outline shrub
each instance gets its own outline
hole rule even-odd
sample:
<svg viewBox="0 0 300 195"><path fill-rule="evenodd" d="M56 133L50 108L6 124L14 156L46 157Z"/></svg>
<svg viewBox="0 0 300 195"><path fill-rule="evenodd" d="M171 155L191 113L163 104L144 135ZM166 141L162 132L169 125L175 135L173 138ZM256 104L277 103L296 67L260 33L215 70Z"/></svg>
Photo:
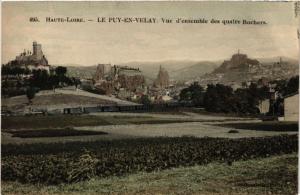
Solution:
<svg viewBox="0 0 300 195"><path fill-rule="evenodd" d="M96 157L96 156L86 149L84 149L84 152L80 155L78 160L71 163L70 166L71 167L72 167L71 171L68 172L68 179L67 177L68 182L76 182L91 178L95 176L96 174L96 166L99 160Z"/></svg>
<svg viewBox="0 0 300 195"><path fill-rule="evenodd" d="M239 131L235 130L229 130L228 133L239 133Z"/></svg>
<svg viewBox="0 0 300 195"><path fill-rule="evenodd" d="M222 138L197 138L191 137L169 138L147 138L107 141L85 142L57 143L47 144L9 145L2 145L1 177L3 181L18 181L26 183L43 183L54 184L71 182L75 182L91 178L95 176L103 177L115 175L117 176L140 171L150 171L166 169L173 167L198 165L205 164L216 161L223 162L252 159L258 157L266 157L271 155L287 153L297 152L298 148L298 135L281 135L271 137L230 139ZM83 151L82 152L82 148L87 148Z"/></svg>

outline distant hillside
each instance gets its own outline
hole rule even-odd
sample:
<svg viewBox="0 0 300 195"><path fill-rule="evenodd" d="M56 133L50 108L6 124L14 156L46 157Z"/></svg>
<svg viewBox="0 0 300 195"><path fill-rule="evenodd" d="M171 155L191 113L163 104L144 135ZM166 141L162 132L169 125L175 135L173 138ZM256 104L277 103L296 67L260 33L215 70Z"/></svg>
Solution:
<svg viewBox="0 0 300 195"><path fill-rule="evenodd" d="M67 68L67 74L72 77L88 78L92 78L96 71L96 65L94 66L85 66L77 65L75 66L66 66Z"/></svg>
<svg viewBox="0 0 300 195"><path fill-rule="evenodd" d="M171 79L176 80L188 80L212 71L220 62L197 61L189 61L187 60L175 61L169 60L171 61L151 62L130 62L122 64L123 65L138 67L143 71L144 75L150 79L154 80L158 74L159 68L160 65L165 68L168 72Z"/></svg>
<svg viewBox="0 0 300 195"><path fill-rule="evenodd" d="M186 67L170 72L171 79L182 81L187 81L211 72L218 66L220 62L199 62L195 64L187 67Z"/></svg>
<svg viewBox="0 0 300 195"><path fill-rule="evenodd" d="M169 74L171 79L178 80L188 80L194 78L194 77L203 75L203 74L211 72L220 62L196 61L191 61L185 60L179 61L175 61L169 60L171 61L149 62L139 62L137 61L118 64L121 65L128 66L138 68L142 71L146 78L147 82L152 82L156 77L158 73L160 65L167 70ZM61 65L67 67L68 71L68 75L77 77L86 78L92 78L96 70L96 65L92 66L70 65Z"/></svg>

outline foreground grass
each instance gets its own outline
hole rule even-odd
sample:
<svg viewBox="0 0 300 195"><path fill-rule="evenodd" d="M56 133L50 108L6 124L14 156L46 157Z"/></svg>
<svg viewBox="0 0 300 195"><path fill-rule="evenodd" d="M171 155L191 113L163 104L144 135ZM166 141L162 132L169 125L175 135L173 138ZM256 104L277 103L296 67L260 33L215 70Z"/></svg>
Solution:
<svg viewBox="0 0 300 195"><path fill-rule="evenodd" d="M15 182L2 182L2 193L5 194L93 194L183 194L297 194L297 177L298 155L295 153L252 160L234 162L231 167L227 164L213 163L203 166L195 166L187 168L176 168L157 172L147 173L140 173L129 175L122 177L111 177L99 179L93 179L88 181L71 184L63 184L55 186L22 184Z"/></svg>

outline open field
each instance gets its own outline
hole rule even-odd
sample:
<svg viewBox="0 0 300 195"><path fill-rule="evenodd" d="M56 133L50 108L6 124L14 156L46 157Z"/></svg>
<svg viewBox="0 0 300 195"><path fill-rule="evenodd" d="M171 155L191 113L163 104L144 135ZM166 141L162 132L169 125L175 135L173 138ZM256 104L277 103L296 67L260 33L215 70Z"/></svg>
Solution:
<svg viewBox="0 0 300 195"><path fill-rule="evenodd" d="M245 130L239 130L239 133L232 134L228 132L233 128L215 126L201 122L185 122L183 123L154 124L127 125L107 126L81 127L75 128L81 130L88 130L101 131L106 132L110 134L115 134L127 136L153 137L162 136L174 137L183 136L208 137L219 137L232 138L255 137L268 136L284 134L298 134L294 131L288 131L284 132L278 131L267 131Z"/></svg>
<svg viewBox="0 0 300 195"><path fill-rule="evenodd" d="M248 120L255 121L255 120L246 118L230 117L221 117L206 115L202 115L190 113L183 113L183 115L176 114L170 114L166 113L162 114L146 113L129 113L108 112L104 113L96 113L87 115L64 115L42 116L18 116L2 117L2 129L17 129L40 128L49 128L75 126L73 127L86 126L94 126L111 125L142 124L158 124L167 123L190 122L213 122L236 121L244 121Z"/></svg>
<svg viewBox="0 0 300 195"><path fill-rule="evenodd" d="M180 114L162 113L98 113L86 115L23 116L13 117L2 117L2 192L6 194L95 194L103 193L142 194L194 194L260 194L264 193L287 194L292 194L297 191L297 160L298 140L296 124L280 123L280 129L277 123L266 123L254 118L219 116L184 112ZM100 135L88 135L72 136L72 133L88 133L100 133ZM17 133L27 138L12 137ZM75 130L66 133L66 129ZM234 129L238 133L229 133Z"/></svg>
<svg viewBox="0 0 300 195"><path fill-rule="evenodd" d="M138 105L138 104L131 102L108 96L95 94L78 89L72 88L65 88L61 89L56 89L55 91L51 90L45 90L38 92L33 100L31 107L40 107L40 106L44 107L71 106L85 105L87 104L97 104L95 105L103 104L107 104L130 105ZM4 106L15 108L14 107L26 106L28 102L26 95L20 95L22 96L17 96L9 98L5 98L1 99L1 104Z"/></svg>
<svg viewBox="0 0 300 195"><path fill-rule="evenodd" d="M288 128L288 131L279 131L275 122L272 127L269 123L262 122L257 119L249 118L230 117L199 114L184 112L183 115L166 113L119 113L113 112L111 113L98 113L86 115L65 115L43 116L28 116L6 117L2 117L2 144L13 143L44 143L59 142L82 141L87 141L108 140L147 137L165 136L172 137L185 136L206 137L204 136L213 137L237 138L248 137L253 137L270 136L284 134L298 134L295 130L296 125L292 124L293 129ZM41 138L28 138L24 139L16 137L12 137L11 131L22 130L37 130L41 131L51 129L55 130L58 128L73 128L76 130L104 132L108 135L80 136L57 137ZM227 125L227 123L251 124L260 125L269 124L267 131L260 131L252 129L237 129L239 133L227 133L236 128ZM280 123L282 127L291 125L288 123Z"/></svg>
<svg viewBox="0 0 300 195"><path fill-rule="evenodd" d="M57 105L66 105L64 106L71 105L85 105L87 101L88 103L92 105L103 104L116 104L112 101L99 99L99 98L83 96L79 95L75 96L70 94L64 94L56 93L58 94L53 93L55 94L43 95L39 95L35 97L30 105L32 107L38 106ZM6 106L11 107L22 105L26 105L28 104L28 100L26 96L24 94L23 96L19 96L11 98L6 99L2 99L2 105Z"/></svg>
<svg viewBox="0 0 300 195"><path fill-rule="evenodd" d="M203 166L198 166L175 168L157 172L146 173L142 172L121 177L95 178L87 181L71 184L51 185L35 184L23 184L16 182L2 182L2 194L37 194L41 195L52 194L71 194L75 195L84 194L89 194L93 195L98 194L170 194L244 194L297 194L297 188L298 156L295 152L294 154L287 154L265 158L243 161L238 161L229 166L223 163L213 163Z"/></svg>

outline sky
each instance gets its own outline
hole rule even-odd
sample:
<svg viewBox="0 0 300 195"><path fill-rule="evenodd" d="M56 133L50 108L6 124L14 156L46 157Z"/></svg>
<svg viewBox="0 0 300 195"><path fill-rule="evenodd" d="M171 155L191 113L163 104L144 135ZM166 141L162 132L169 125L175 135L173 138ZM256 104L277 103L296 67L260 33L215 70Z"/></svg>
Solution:
<svg viewBox="0 0 300 195"><path fill-rule="evenodd" d="M92 65L100 63L122 63L134 61L192 60L197 61L211 61L229 59L238 49L252 58L264 58L282 56L298 59L298 48L297 29L299 21L294 14L294 2L2 2L2 64L12 60L24 50L32 50L32 42L36 41L42 44L42 49L50 64L69 64ZM204 18L209 21L213 19L226 20L249 20L266 21L266 25L210 24L190 24L177 23L165 24L161 22L160 18L167 18L175 20L179 18L188 19L199 19ZM97 23L97 17L142 17L155 18L160 22L155 24L127 23ZM61 17L82 17L86 20L91 18L94 22L74 23L46 23L46 17L56 18ZM38 17L40 22L30 22L29 17Z"/></svg>

